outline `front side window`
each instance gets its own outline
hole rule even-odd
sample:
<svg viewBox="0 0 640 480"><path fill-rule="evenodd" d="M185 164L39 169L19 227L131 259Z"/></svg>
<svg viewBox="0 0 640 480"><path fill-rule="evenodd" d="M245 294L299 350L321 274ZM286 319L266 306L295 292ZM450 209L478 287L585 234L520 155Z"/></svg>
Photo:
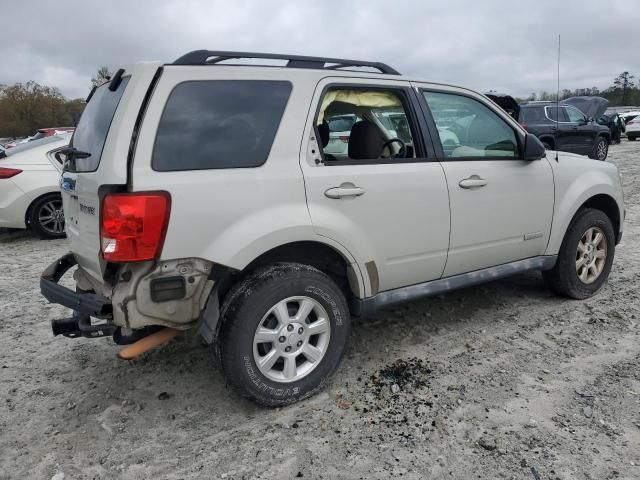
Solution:
<svg viewBox="0 0 640 480"><path fill-rule="evenodd" d="M445 157L452 158L496 158L513 159L519 157L519 150L515 132L499 115L479 101L462 95L438 92L423 91L424 97L435 121Z"/></svg>
<svg viewBox="0 0 640 480"><path fill-rule="evenodd" d="M586 123L586 116L576 109L571 107L566 107L566 112L568 117L568 121L572 123Z"/></svg>
<svg viewBox="0 0 640 480"><path fill-rule="evenodd" d="M256 167L264 164L268 157L292 88L290 82L278 81L221 80L217 81L190 81L179 84L171 92L160 120L153 152L152 167L158 171L169 171Z"/></svg>
<svg viewBox="0 0 640 480"><path fill-rule="evenodd" d="M414 129L408 115L407 103L402 91L392 89L359 87L329 88L323 96L317 117L316 126L320 143L325 161L327 165L343 160L365 163L378 160L395 161L416 158Z"/></svg>

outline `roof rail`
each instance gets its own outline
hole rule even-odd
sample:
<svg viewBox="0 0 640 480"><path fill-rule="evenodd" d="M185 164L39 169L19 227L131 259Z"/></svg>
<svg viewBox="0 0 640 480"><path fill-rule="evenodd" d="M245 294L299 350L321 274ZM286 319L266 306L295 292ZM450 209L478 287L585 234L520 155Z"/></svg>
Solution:
<svg viewBox="0 0 640 480"><path fill-rule="evenodd" d="M381 62L374 62L331 58L278 54L247 52L196 50L188 53L182 56L173 62L173 65L207 65L219 63L226 60L243 58L258 59L286 60L288 68L334 69L353 67L368 67L376 69L385 74L401 75L400 73L391 67Z"/></svg>

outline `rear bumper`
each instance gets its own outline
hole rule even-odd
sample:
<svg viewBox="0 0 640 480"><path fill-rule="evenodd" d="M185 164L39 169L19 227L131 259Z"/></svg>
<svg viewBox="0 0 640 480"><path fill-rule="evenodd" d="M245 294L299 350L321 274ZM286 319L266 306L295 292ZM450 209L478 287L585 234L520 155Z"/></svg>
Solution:
<svg viewBox="0 0 640 480"><path fill-rule="evenodd" d="M68 253L47 267L42 274L40 281L40 289L42 294L48 301L62 305L82 314L94 317L108 319L112 318L113 311L111 301L104 296L89 292L77 292L63 286L58 283L62 276L71 268L78 264L72 253Z"/></svg>
<svg viewBox="0 0 640 480"><path fill-rule="evenodd" d="M31 201L31 200L16 184L12 179L4 179L0 191L0 227L9 228L26 228L26 213Z"/></svg>

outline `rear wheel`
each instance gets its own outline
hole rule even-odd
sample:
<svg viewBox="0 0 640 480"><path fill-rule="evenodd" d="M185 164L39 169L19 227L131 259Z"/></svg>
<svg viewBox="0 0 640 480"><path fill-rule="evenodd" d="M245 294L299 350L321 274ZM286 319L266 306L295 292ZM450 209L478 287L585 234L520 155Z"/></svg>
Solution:
<svg viewBox="0 0 640 480"><path fill-rule="evenodd" d="M350 326L349 310L343 294L338 287L327 275L312 267L299 264L284 263L272 265L257 271L236 285L228 294L221 311L222 321L219 348L222 368L229 383L242 395L262 405L277 406L289 404L312 395L322 388L340 363L348 338Z"/></svg>
<svg viewBox="0 0 640 480"><path fill-rule="evenodd" d="M548 150L554 150L553 143L548 140L543 140L542 142L545 149Z"/></svg>
<svg viewBox="0 0 640 480"><path fill-rule="evenodd" d="M635 141L636 137L627 135L629 141Z"/></svg>
<svg viewBox="0 0 640 480"><path fill-rule="evenodd" d="M613 227L611 221L602 211L588 208L581 210L577 213L565 235L555 267L548 271L543 272L543 276L548 285L557 293L576 299L585 299L596 293L606 281L610 272L613 261L615 248L615 239Z"/></svg>
<svg viewBox="0 0 640 480"><path fill-rule="evenodd" d="M602 161L606 160L608 154L608 150L609 144L607 139L602 137L598 137L594 145L592 154L590 158L596 159Z"/></svg>
<svg viewBox="0 0 640 480"><path fill-rule="evenodd" d="M46 238L50 239L57 238L61 238L65 236L65 222L62 203L62 197L58 194L49 194L41 197L35 201L31 207L29 215L29 226L42 238Z"/></svg>

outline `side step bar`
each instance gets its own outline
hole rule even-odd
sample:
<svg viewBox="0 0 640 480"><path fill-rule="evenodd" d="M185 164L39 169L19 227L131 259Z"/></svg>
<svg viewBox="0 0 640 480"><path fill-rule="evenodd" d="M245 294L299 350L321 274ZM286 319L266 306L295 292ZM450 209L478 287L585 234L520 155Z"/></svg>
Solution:
<svg viewBox="0 0 640 480"><path fill-rule="evenodd" d="M374 296L363 299L353 299L351 306L351 313L356 316L369 316L384 307L395 304L426 297L507 277L519 273L532 270L549 270L555 266L557 256L539 256L530 258L475 271L387 291L381 292Z"/></svg>

